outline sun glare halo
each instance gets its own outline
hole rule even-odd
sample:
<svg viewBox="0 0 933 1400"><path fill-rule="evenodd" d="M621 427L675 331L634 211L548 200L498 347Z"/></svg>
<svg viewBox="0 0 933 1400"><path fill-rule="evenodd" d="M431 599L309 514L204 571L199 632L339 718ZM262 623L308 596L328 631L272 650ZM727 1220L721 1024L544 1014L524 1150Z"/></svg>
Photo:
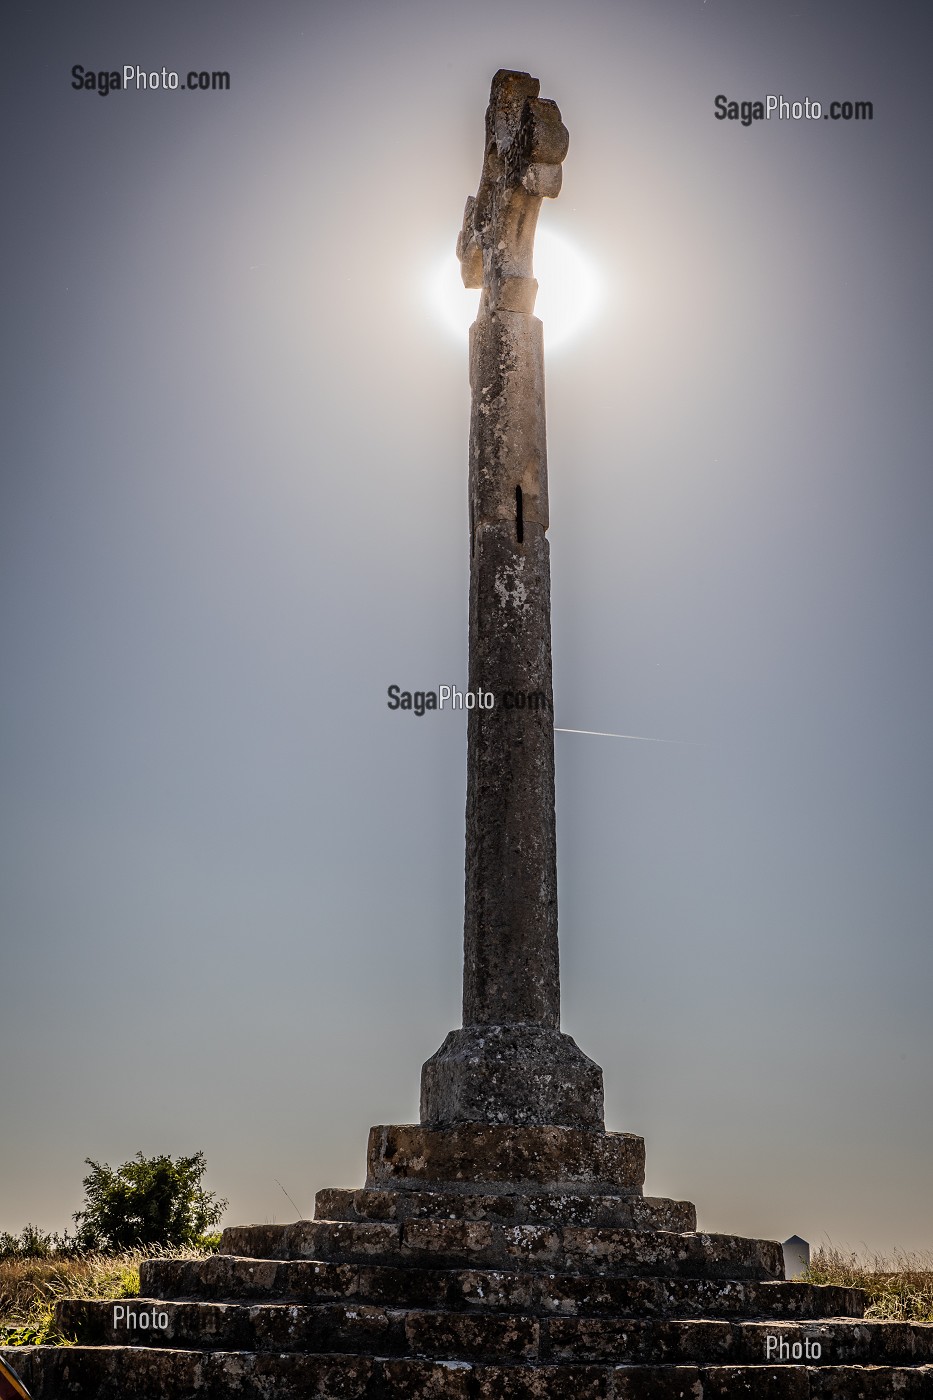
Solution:
<svg viewBox="0 0 933 1400"><path fill-rule="evenodd" d="M574 338L595 315L597 302L597 279L593 267L582 253L564 238L545 229L538 232L535 245L534 267L539 286L534 313L543 323L546 348L551 350L562 346ZM430 286L431 302L437 317L457 339L464 340L477 312L479 292L463 288L456 257L449 253L437 264Z"/></svg>

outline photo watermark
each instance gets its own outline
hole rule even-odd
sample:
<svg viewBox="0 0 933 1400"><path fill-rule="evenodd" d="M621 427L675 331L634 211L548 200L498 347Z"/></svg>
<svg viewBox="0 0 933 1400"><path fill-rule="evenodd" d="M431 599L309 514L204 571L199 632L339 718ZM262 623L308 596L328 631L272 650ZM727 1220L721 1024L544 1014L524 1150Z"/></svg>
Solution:
<svg viewBox="0 0 933 1400"><path fill-rule="evenodd" d="M410 711L420 718L429 711L476 709L491 710L499 705L502 709L535 712L553 712L553 703L545 691L505 691L497 698L493 692L481 689L461 691L454 685L440 685L435 689L410 691L391 684L387 689L387 707L391 710Z"/></svg>
<svg viewBox="0 0 933 1400"><path fill-rule="evenodd" d="M230 91L230 73L225 70L188 70L183 77L176 71L163 66L159 69L147 70L136 64L125 64L121 70L87 69L83 64L74 64L71 70L71 88L80 91L92 91L104 97L115 91Z"/></svg>
<svg viewBox="0 0 933 1400"><path fill-rule="evenodd" d="M158 1311L154 1306L149 1310L137 1310L124 1305L116 1304L113 1310L113 1326L115 1330L120 1323L127 1328L132 1328L142 1330L166 1330L168 1326L168 1313L164 1311Z"/></svg>
<svg viewBox="0 0 933 1400"><path fill-rule="evenodd" d="M724 94L718 94L714 100L715 118L720 121L726 120L737 121L747 128L755 121L776 119L798 121L803 120L872 121L874 116L873 102L865 100L853 101L831 101L824 110L823 103L807 97L801 100L785 99L783 95L767 94L763 100L731 100Z"/></svg>
<svg viewBox="0 0 933 1400"><path fill-rule="evenodd" d="M822 1352L821 1343L807 1338L802 1341L789 1342L783 1337L773 1334L766 1334L766 1360L789 1361L794 1362L804 1360L817 1360L821 1358Z"/></svg>

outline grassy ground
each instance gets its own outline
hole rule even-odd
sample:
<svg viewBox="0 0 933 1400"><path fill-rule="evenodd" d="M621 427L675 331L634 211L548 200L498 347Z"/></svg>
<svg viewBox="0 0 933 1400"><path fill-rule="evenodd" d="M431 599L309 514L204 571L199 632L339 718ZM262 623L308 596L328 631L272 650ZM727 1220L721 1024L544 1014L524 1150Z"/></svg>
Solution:
<svg viewBox="0 0 933 1400"><path fill-rule="evenodd" d="M185 1250L161 1251L149 1247L114 1255L87 1255L80 1257L55 1257L35 1259L0 1259L0 1345L8 1346L44 1343L68 1344L70 1339L57 1334L52 1317L55 1302L60 1298L115 1299L139 1295L139 1261L158 1255L173 1257L200 1257L210 1251Z"/></svg>
<svg viewBox="0 0 933 1400"><path fill-rule="evenodd" d="M834 1247L820 1248L813 1256L804 1278L808 1282L863 1288L868 1295L867 1319L933 1322L933 1254L916 1255L896 1254L892 1260L881 1256L865 1259Z"/></svg>

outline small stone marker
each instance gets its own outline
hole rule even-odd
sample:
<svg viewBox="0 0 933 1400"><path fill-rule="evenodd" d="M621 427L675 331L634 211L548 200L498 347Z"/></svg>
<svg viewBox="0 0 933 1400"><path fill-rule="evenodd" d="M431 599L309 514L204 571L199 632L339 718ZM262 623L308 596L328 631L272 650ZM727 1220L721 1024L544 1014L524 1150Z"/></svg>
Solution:
<svg viewBox="0 0 933 1400"><path fill-rule="evenodd" d="M782 1246L784 1257L786 1279L794 1279L800 1277L809 1265L810 1259L810 1248L809 1243L797 1235L793 1235L788 1240L784 1241Z"/></svg>

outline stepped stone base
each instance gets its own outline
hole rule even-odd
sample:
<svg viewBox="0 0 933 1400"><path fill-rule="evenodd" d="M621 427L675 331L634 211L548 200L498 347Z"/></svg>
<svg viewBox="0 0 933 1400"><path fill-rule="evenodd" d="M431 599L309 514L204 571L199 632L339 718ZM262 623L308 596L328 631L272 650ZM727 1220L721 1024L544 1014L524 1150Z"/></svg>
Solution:
<svg viewBox="0 0 933 1400"><path fill-rule="evenodd" d="M471 1269L458 1270L401 1268L389 1265L356 1265L304 1260L270 1260L218 1255L206 1260L149 1260L141 1265L141 1289L148 1298L232 1301L269 1299L308 1304L365 1300L372 1306L524 1312L541 1314L629 1317L721 1317L795 1319L834 1317L862 1318L865 1304L862 1290L795 1283L650 1277L598 1276Z"/></svg>
<svg viewBox="0 0 933 1400"><path fill-rule="evenodd" d="M288 1226L243 1226L223 1231L221 1252L262 1259L306 1258L356 1264L385 1264L403 1267L481 1268L511 1270L524 1267L580 1275L649 1276L775 1280L783 1274L783 1256L780 1244L724 1235L627 1230L619 1228L546 1224L508 1226L480 1221L418 1220L400 1222L301 1222Z"/></svg>
<svg viewBox="0 0 933 1400"><path fill-rule="evenodd" d="M381 1190L373 1188L356 1191L334 1189L317 1192L315 1215L320 1219L343 1221L430 1219L461 1219L516 1224L551 1223L615 1226L631 1228L691 1231L696 1229L696 1210L692 1203L640 1196L634 1192L624 1195L553 1193L504 1193L484 1195L441 1190Z"/></svg>
<svg viewBox="0 0 933 1400"><path fill-rule="evenodd" d="M697 1232L692 1203L643 1197L644 1150L641 1138L564 1125L451 1124L443 1127L381 1126L370 1133L367 1187L318 1192L315 1220L227 1229L219 1253L206 1259L154 1259L140 1266L142 1297L112 1302L66 1299L57 1306L57 1324L77 1345L6 1350L36 1400L416 1400L878 1400L933 1400L933 1325L866 1322L861 1291L784 1281L782 1248L776 1242Z"/></svg>
<svg viewBox="0 0 933 1400"><path fill-rule="evenodd" d="M2 1353L16 1368L35 1400L233 1400L417 1400L736 1400L753 1397L757 1400L928 1400L933 1396L933 1367L811 1366L571 1366L545 1365L537 1367L343 1355L276 1354L134 1349L131 1368L124 1347L77 1347L73 1348L15 1348Z"/></svg>
<svg viewBox="0 0 933 1400"><path fill-rule="evenodd" d="M500 1126L468 1123L441 1127L410 1125L374 1127L370 1133L367 1160L367 1186L373 1188L416 1189L441 1184L444 1190L493 1194L559 1193L563 1189L576 1194L616 1194L641 1191L645 1174L645 1141L636 1135L560 1126Z"/></svg>

